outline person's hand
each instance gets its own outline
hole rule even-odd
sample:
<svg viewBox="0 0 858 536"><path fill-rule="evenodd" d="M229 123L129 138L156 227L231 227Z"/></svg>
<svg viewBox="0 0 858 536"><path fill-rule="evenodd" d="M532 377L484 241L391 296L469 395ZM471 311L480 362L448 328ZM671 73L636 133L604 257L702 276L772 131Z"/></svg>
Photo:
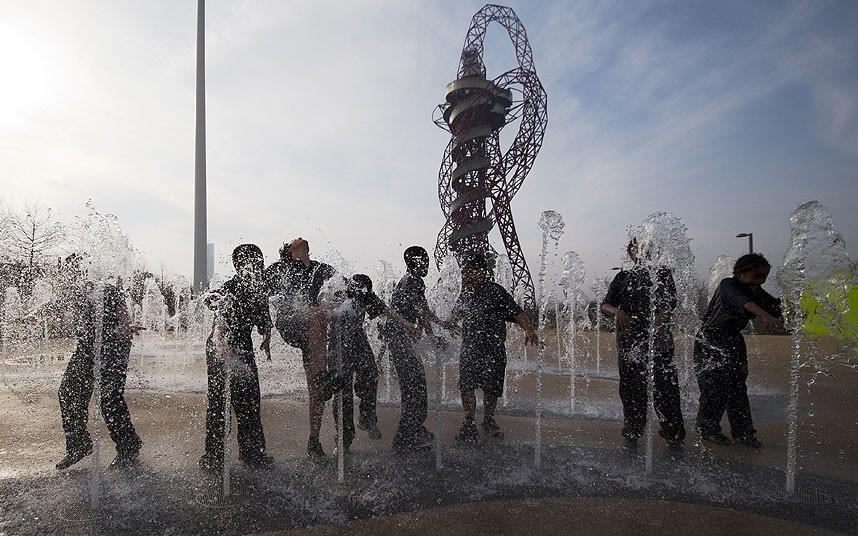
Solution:
<svg viewBox="0 0 858 536"><path fill-rule="evenodd" d="M216 310L218 302L221 298L221 294L218 290L213 290L206 293L203 299L204 304L211 310Z"/></svg>
<svg viewBox="0 0 858 536"><path fill-rule="evenodd" d="M618 331L628 331L631 327L631 318L626 312L621 309L617 308L614 314L614 318L616 322Z"/></svg>
<svg viewBox="0 0 858 536"><path fill-rule="evenodd" d="M764 323L766 329L769 334L777 335L781 335L786 333L784 322L782 317L776 317L766 314L761 316Z"/></svg>
<svg viewBox="0 0 858 536"><path fill-rule="evenodd" d="M271 361L270 343L271 337L271 333L268 329L263 335L263 339L261 343L260 348L266 355L268 361Z"/></svg>
<svg viewBox="0 0 858 536"><path fill-rule="evenodd" d="M528 344L537 345L539 341L538 342L538 337L534 330L530 330L525 332L525 344Z"/></svg>

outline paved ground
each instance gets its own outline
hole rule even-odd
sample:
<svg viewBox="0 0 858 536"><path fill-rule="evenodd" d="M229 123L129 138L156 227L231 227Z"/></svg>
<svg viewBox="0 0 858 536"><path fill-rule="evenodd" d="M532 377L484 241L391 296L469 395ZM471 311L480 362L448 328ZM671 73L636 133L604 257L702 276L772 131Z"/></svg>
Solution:
<svg viewBox="0 0 858 536"><path fill-rule="evenodd" d="M441 413L433 396L427 425L440 431L441 449L401 456L389 450L399 411L395 403L383 403L379 414L383 438L374 442L360 432L340 478L335 457L318 467L305 458L306 418L292 356L275 347L275 362L261 364L264 426L275 468L265 471L252 471L232 460L227 498L222 497L222 482L197 470L196 461L201 452L205 400L200 393L202 366L196 348L171 346L168 341L147 340L130 370L128 396L134 421L145 444L139 466L127 471L107 470L113 452L108 438L97 454L63 473L52 469L63 450L55 393L64 364L64 347L44 347L26 352L7 348L1 365L0 404L5 426L0 427L0 534L251 534L434 534L448 529L477 534L705 534L773 532L791 534L858 533L858 414L858 372L840 366L808 387L809 371L803 374L800 392L796 491L784 492L790 340L783 337L752 337L751 401L764 449L757 451L741 446L720 447L701 443L690 433L685 455L671 457L656 434L649 457L645 444L638 455L628 455L617 448L620 428L613 352L608 339L597 373L591 347L576 365L574 407L568 363L558 372L556 359L547 355L539 467L535 464L534 363L512 362L507 400L498 419L508 434L503 442L485 440L478 447L464 448L452 440L461 418L456 402L453 368L448 367ZM330 453L334 442L332 419L327 414L322 436ZM694 389L690 386L686 418L694 414ZM429 366L430 393L436 394L435 369ZM387 381L382 377L380 397L387 401Z"/></svg>

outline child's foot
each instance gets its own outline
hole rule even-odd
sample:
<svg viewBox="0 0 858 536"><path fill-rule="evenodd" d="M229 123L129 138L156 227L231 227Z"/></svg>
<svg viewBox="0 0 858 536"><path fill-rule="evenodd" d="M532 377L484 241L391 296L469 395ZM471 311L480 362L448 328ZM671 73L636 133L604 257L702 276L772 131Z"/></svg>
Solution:
<svg viewBox="0 0 858 536"><path fill-rule="evenodd" d="M199 467L204 471L212 473L221 472L223 468L223 464L221 460L215 458L215 456L209 454L205 454L200 457L198 463Z"/></svg>
<svg viewBox="0 0 858 536"><path fill-rule="evenodd" d="M727 446L732 444L732 441L720 432L719 432L702 435L702 439L719 445Z"/></svg>
<svg viewBox="0 0 858 536"><path fill-rule="evenodd" d="M87 456L92 454L92 446L91 444L87 447L85 447L68 451L65 457L61 461L56 464L56 469L63 470L77 463Z"/></svg>
<svg viewBox="0 0 858 536"><path fill-rule="evenodd" d="M762 444L753 434L748 436L744 436L736 438L736 442L755 449L759 449L762 448Z"/></svg>
<svg viewBox="0 0 858 536"><path fill-rule="evenodd" d="M307 451L308 457L314 462L318 463L325 459L326 456L318 437L310 437L308 440Z"/></svg>
<svg viewBox="0 0 858 536"><path fill-rule="evenodd" d="M378 440L382 438L382 434L375 422L369 422L365 423L359 420L358 424L358 428L367 431L369 437L374 440Z"/></svg>
<svg viewBox="0 0 858 536"><path fill-rule="evenodd" d="M493 416L486 415L481 425L484 432L491 437L498 439L503 439L505 433L500 429Z"/></svg>
<svg viewBox="0 0 858 536"><path fill-rule="evenodd" d="M455 438L457 441L468 444L478 444L479 436L474 420L470 419L465 419L461 428Z"/></svg>
<svg viewBox="0 0 858 536"><path fill-rule="evenodd" d="M625 437L622 446L623 450L630 452L636 452L638 445L637 439L632 437Z"/></svg>

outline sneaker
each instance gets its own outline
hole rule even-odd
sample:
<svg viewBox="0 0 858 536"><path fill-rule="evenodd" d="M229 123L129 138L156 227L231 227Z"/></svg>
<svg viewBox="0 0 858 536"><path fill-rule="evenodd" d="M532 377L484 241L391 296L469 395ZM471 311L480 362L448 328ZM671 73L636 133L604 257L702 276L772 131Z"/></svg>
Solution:
<svg viewBox="0 0 858 536"><path fill-rule="evenodd" d="M198 462L199 468L207 472L216 473L220 473L223 469L223 465L222 461L214 456L207 453L201 456Z"/></svg>
<svg viewBox="0 0 858 536"><path fill-rule="evenodd" d="M325 459L326 456L318 437L310 437L308 440L307 451L308 457L315 462L320 462Z"/></svg>
<svg viewBox="0 0 858 536"><path fill-rule="evenodd" d="M711 442L720 445L727 446L732 444L732 441L720 432L701 435L704 441Z"/></svg>
<svg viewBox="0 0 858 536"><path fill-rule="evenodd" d="M425 426L421 426L421 427L417 432L415 438L418 442L425 443L432 443L435 438L435 434L427 429Z"/></svg>
<svg viewBox="0 0 858 536"><path fill-rule="evenodd" d="M56 469L60 470L64 470L80 461L84 458L92 453L92 446L91 444L87 447L68 451L65 457L61 461L56 464Z"/></svg>
<svg viewBox="0 0 858 536"><path fill-rule="evenodd" d="M503 431L500 429L493 416L489 416L485 416L481 426L484 432L491 437L498 439L503 439L504 435Z"/></svg>
<svg viewBox="0 0 858 536"><path fill-rule="evenodd" d="M755 436L751 435L749 436L745 436L736 438L736 442L747 446L756 449L762 448L762 444Z"/></svg>
<svg viewBox="0 0 858 536"><path fill-rule="evenodd" d="M139 457L139 452L142 446L142 442L138 439L128 442L124 442L116 446L117 455L111 463L110 468L124 468L129 467L135 464Z"/></svg>
<svg viewBox="0 0 858 536"><path fill-rule="evenodd" d="M126 453L118 453L115 457L110 464L110 468L117 469L127 468L132 466L136 464L138 460L139 456L139 450Z"/></svg>
<svg viewBox="0 0 858 536"><path fill-rule="evenodd" d="M667 448L670 452L675 453L680 453L684 452L684 445L682 440L674 439L666 440Z"/></svg>
<svg viewBox="0 0 858 536"><path fill-rule="evenodd" d="M413 452L417 452L430 450L432 447L431 442L420 441L416 437L403 441L394 441L392 448L394 452L402 454Z"/></svg>
<svg viewBox="0 0 858 536"><path fill-rule="evenodd" d="M622 449L626 451L633 452L637 450L638 445L637 438L629 437L625 437L622 445Z"/></svg>
<svg viewBox="0 0 858 536"><path fill-rule="evenodd" d="M357 425L359 429L367 431L369 437L374 440L378 440L382 438L382 434L375 422L367 422L359 421Z"/></svg>
<svg viewBox="0 0 858 536"><path fill-rule="evenodd" d="M466 444L474 444L478 443L479 435L474 421L470 419L466 419L463 424L460 430L455 437L455 440Z"/></svg>
<svg viewBox="0 0 858 536"><path fill-rule="evenodd" d="M240 455L240 460L249 467L257 469L271 467L274 463L274 457L261 453L255 455L249 456Z"/></svg>

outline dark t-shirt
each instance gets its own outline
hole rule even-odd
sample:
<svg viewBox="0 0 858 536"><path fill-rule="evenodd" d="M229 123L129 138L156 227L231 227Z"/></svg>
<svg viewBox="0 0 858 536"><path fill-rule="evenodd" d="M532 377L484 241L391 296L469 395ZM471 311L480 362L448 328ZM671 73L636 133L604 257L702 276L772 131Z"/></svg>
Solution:
<svg viewBox="0 0 858 536"><path fill-rule="evenodd" d="M745 310L744 305L752 301L774 317L781 317L780 301L769 294L761 287L754 289L740 282L734 277L722 279L711 300L702 323L701 330L710 332L723 331L739 332L747 326L749 322L755 315Z"/></svg>
<svg viewBox="0 0 858 536"><path fill-rule="evenodd" d="M365 330L364 322L366 317L373 319L384 313L386 308L384 302L372 292L370 291L350 298L345 301L339 321L336 325L339 330L340 338L342 345L344 366L348 368L361 360L374 359L374 355ZM329 339L332 345L334 340Z"/></svg>
<svg viewBox="0 0 858 536"><path fill-rule="evenodd" d="M119 338L121 328L118 313L119 308L127 308L125 297L117 287L111 284L104 284L102 287L103 307L101 331L103 345L111 345L129 341ZM77 299L77 340L79 348L87 353L92 353L97 328L96 315L96 302L98 293L97 289L80 290Z"/></svg>
<svg viewBox="0 0 858 536"><path fill-rule="evenodd" d="M656 271L656 286L653 290L653 284L648 270L640 269L620 271L612 281L603 302L619 308L629 315L631 319L631 328L628 332L618 333L618 341L621 337L624 344L636 344L648 340L651 318L655 313L666 312L669 316L677 305L675 282L669 269L661 268ZM655 301L655 310L651 310L651 300L654 295Z"/></svg>
<svg viewBox="0 0 858 536"><path fill-rule="evenodd" d="M324 283L334 275L334 270L330 265L313 260L308 267L298 260L292 259L281 259L265 269L264 278L269 295L278 298L275 300L277 325L280 329L294 317L299 317L303 323L306 311L309 307L317 306L320 291Z"/></svg>
<svg viewBox="0 0 858 536"><path fill-rule="evenodd" d="M463 291L454 305L453 312L454 317L462 319L462 344L460 358L464 360L476 358L493 359L505 359L506 322L515 322L516 317L522 312L521 308L504 288L488 280L475 291Z"/></svg>
<svg viewBox="0 0 858 536"><path fill-rule="evenodd" d="M221 321L228 332L227 339L233 351L242 355L253 356L254 352L251 334L254 327L259 327L264 330L272 327L267 298L263 288L249 285L236 277L234 277L224 283L220 290L222 296L218 302L218 307L215 322Z"/></svg>
<svg viewBox="0 0 858 536"><path fill-rule="evenodd" d="M428 302L425 296L425 284L422 278L409 272L397 283L391 297L391 308L397 312L410 322L416 323L418 319L419 310L428 309Z"/></svg>

